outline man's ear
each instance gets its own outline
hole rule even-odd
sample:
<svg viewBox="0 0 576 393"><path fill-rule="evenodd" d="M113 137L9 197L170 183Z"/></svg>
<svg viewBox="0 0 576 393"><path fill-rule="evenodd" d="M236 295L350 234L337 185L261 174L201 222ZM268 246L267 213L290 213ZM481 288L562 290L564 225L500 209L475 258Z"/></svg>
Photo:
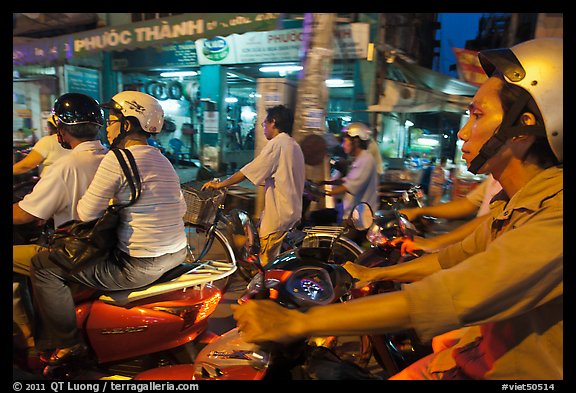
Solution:
<svg viewBox="0 0 576 393"><path fill-rule="evenodd" d="M520 120L523 126L524 125L535 125L536 123L536 119L534 115L530 112L525 112L521 115Z"/></svg>

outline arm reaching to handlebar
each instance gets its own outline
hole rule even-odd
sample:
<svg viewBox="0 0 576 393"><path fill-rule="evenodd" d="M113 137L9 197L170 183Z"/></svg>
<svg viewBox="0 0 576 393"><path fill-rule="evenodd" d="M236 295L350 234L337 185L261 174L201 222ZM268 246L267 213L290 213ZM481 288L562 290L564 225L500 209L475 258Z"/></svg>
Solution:
<svg viewBox="0 0 576 393"><path fill-rule="evenodd" d="M469 235L483 222L490 216L487 215L483 215L474 218L451 231L434 237L426 238L415 236L412 241L407 241L402 244L402 248L401 250L403 256L405 252L411 253L419 249L428 252L436 252L441 249L462 240Z"/></svg>
<svg viewBox="0 0 576 393"><path fill-rule="evenodd" d="M265 342L289 343L308 336L372 334L379 334L411 328L406 295L401 291L393 292L359 298L346 302L311 308L305 312L285 308L270 300L251 300L241 305L230 305L244 341L260 343ZM416 281L441 269L436 254L429 254L412 261L397 265L378 268L370 268L349 262L342 266L359 282L355 286L360 287L371 281L383 280ZM375 308L382 312L374 313Z"/></svg>
<svg viewBox="0 0 576 393"><path fill-rule="evenodd" d="M246 179L245 175L239 171L232 175L228 178L222 181L217 180L213 180L209 181L202 186L202 190L210 189L214 189L216 190L234 185Z"/></svg>
<svg viewBox="0 0 576 393"><path fill-rule="evenodd" d="M409 327L410 323L407 300L404 294L400 291L373 296L369 296L342 303L337 303L324 306L313 307L305 312L287 309L270 300L251 300L241 305L231 305L232 311L243 339L249 342L264 342L271 341L279 343L289 343L308 336L376 334L401 330ZM375 308L381 311L375 313Z"/></svg>
<svg viewBox="0 0 576 393"><path fill-rule="evenodd" d="M370 268L351 262L346 262L343 266L351 276L359 281L355 284L356 288L360 288L371 282L385 280L408 282L417 281L429 275L441 270L436 253L431 254L427 254L408 262L384 267L376 267Z"/></svg>

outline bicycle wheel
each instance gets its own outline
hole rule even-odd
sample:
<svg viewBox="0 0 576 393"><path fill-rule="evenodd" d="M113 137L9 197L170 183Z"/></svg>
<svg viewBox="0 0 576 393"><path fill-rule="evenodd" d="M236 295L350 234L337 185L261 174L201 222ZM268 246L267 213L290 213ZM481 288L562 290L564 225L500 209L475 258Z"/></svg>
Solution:
<svg viewBox="0 0 576 393"><path fill-rule="evenodd" d="M231 247L226 237L217 228L212 245L204 257L203 261L208 260L213 261L210 265L223 272L236 269L236 260ZM207 240L207 231L204 227L186 223L185 228L188 244L191 250L191 255L188 255L187 262L192 262L202 251ZM224 293L229 283L231 274L229 274L213 283Z"/></svg>

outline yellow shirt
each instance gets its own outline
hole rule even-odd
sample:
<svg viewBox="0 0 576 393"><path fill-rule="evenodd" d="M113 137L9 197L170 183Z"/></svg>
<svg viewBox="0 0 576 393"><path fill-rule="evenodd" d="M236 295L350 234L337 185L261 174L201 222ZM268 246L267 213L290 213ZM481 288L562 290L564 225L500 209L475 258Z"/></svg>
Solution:
<svg viewBox="0 0 576 393"><path fill-rule="evenodd" d="M465 326L471 326L455 346L436 353L428 371L441 372L458 366L463 373L474 379L563 379L563 168L553 167L545 170L532 179L509 200L494 200L491 206L492 218L461 242L439 252L439 260L442 270L420 281L403 286L409 300L413 326L423 340L430 340L433 336ZM501 192L495 199L505 194Z"/></svg>

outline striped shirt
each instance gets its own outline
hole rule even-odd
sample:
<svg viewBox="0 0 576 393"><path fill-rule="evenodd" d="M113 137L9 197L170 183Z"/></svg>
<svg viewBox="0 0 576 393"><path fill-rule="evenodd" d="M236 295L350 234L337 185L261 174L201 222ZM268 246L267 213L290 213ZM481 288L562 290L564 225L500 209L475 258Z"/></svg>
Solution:
<svg viewBox="0 0 576 393"><path fill-rule="evenodd" d="M170 161L155 148L148 145L137 145L128 147L136 161L142 184L142 193L136 203L121 210L121 222L118 232L118 249L134 257L155 257L178 251L186 246L187 240L185 235L183 217L186 211L186 204L181 191L179 178ZM85 222L101 216L111 201L115 203L127 203L130 198L130 189L116 156L111 151L104 158L92 182L77 207L78 216Z"/></svg>

